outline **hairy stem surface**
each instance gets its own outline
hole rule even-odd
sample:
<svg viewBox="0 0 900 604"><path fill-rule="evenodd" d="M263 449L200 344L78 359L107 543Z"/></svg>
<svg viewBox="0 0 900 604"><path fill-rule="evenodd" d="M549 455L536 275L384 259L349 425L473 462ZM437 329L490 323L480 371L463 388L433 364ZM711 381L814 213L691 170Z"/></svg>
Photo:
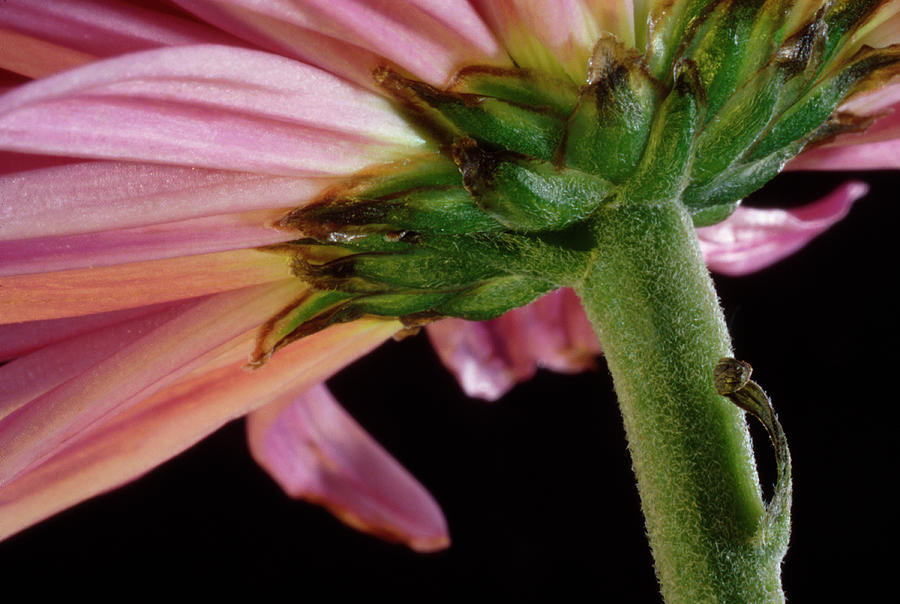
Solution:
<svg viewBox="0 0 900 604"><path fill-rule="evenodd" d="M788 541L788 521L775 532L764 530L765 506L760 493L752 449L742 411L716 392L712 372L719 358L730 356L730 340L711 280L702 259L691 220L679 201L653 204L612 203L598 212L591 223L596 239L596 254L577 290L601 340L620 403L659 581L664 597L669 604L708 602L783 602L779 569Z"/></svg>

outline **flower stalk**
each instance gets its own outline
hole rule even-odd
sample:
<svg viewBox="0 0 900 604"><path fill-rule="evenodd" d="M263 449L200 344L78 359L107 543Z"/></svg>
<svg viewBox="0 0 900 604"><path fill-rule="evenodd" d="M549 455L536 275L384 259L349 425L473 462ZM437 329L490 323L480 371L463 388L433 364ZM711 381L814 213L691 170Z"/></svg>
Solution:
<svg viewBox="0 0 900 604"><path fill-rule="evenodd" d="M751 445L742 411L717 393L712 374L719 358L730 355L731 343L709 274L704 264L688 212L677 199L651 204L617 204L604 207L591 223L596 242L594 258L577 291L598 334L613 378L625 425L661 589L667 602L781 602L780 564L788 546L789 524L786 514L776 530L763 531L766 511L758 484Z"/></svg>

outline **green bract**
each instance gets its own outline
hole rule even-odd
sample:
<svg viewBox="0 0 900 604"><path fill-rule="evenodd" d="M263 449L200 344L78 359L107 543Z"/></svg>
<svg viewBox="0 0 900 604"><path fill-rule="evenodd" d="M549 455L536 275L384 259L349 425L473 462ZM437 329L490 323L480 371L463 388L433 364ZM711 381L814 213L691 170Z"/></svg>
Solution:
<svg viewBox="0 0 900 604"><path fill-rule="evenodd" d="M447 89L439 89L382 66L372 76L410 121L436 144L436 152L362 174L328 191L313 204L291 212L280 225L298 230L304 238L272 249L293 255L296 274L318 290L273 320L256 356L260 359L287 342L331 324L369 314L400 317L411 327L444 315L485 320L527 303L548 290L581 282L596 247L593 232L605 206L680 201L699 227L724 220L744 197L776 175L788 160L811 144L866 123L835 110L846 98L896 71L900 48L853 48L853 35L883 3L875 0L832 2L810 15L788 0L691 0L651 14L643 51L626 47L609 34L597 40L581 87L540 72L472 66L460 71Z"/></svg>

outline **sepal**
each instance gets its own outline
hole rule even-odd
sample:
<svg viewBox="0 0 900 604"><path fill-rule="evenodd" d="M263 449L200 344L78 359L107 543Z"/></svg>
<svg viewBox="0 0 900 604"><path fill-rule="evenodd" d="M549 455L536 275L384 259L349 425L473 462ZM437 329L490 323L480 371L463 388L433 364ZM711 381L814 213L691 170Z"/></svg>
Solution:
<svg viewBox="0 0 900 604"><path fill-rule="evenodd" d="M626 47L611 36L605 35L598 40L590 59L586 85L582 88L577 107L569 118L563 153L563 163L572 168L597 175L615 183L621 183L634 173L646 146L654 116L663 95L662 85L650 74L640 54Z"/></svg>
<svg viewBox="0 0 900 604"><path fill-rule="evenodd" d="M460 169L465 187L482 211L510 230L518 232L535 232L559 230L586 218L612 193L614 187L611 182L584 172L567 168L557 168L551 162L519 156L506 152L484 152L472 139L464 139L453 145L452 154Z"/></svg>
<svg viewBox="0 0 900 604"><path fill-rule="evenodd" d="M415 116L446 145L461 137L469 137L490 148L507 150L546 160L551 160L564 135L567 115L550 106L532 106L492 96L441 90L422 82L406 78L386 67L375 72L377 83L411 114Z"/></svg>

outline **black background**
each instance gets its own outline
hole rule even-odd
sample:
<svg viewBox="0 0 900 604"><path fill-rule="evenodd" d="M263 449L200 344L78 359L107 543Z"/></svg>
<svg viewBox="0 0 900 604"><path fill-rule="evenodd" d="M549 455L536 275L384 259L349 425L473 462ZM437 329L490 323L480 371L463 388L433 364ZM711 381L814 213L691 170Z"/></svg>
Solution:
<svg viewBox="0 0 900 604"><path fill-rule="evenodd" d="M390 342L331 381L332 390L359 421L432 491L448 517L454 545L445 552L423 556L354 532L314 506L288 499L249 458L241 422L233 423L193 449L132 484L71 509L0 544L0 573L7 595L20 584L39 592L113 594L129 598L150 591L199 590L205 593L251 589L260 594L285 590L291 600L320 601L350 595L421 601L468 597L518 601L585 590L593 601L657 602L657 590L611 381L602 362L598 371L570 377L543 372L495 404L466 399L421 335L398 343ZM848 218L790 259L750 277L715 278L738 353L755 367L754 378L770 393L788 435L795 465L794 533L783 573L791 602L866 600L882 586L893 592L887 545L894 534L895 426L887 414L898 403L891 381L897 373L894 351L897 222L896 173L857 174L873 185L873 193L858 203ZM782 207L806 203L846 179L846 174L788 174L782 176L749 203ZM763 432L753 429L765 483L771 484L772 458Z"/></svg>

